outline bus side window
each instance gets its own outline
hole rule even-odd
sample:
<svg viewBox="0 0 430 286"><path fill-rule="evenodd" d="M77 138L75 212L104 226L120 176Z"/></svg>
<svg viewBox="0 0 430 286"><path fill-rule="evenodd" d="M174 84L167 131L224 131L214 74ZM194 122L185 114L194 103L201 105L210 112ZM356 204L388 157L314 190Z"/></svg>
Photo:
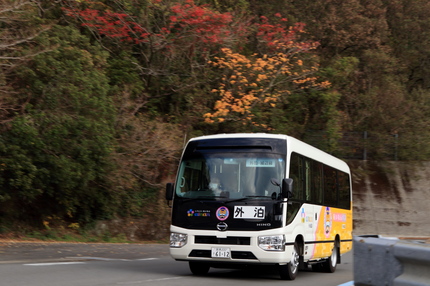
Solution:
<svg viewBox="0 0 430 286"><path fill-rule="evenodd" d="M338 174L339 196L339 207L342 208L346 209L350 209L351 198L350 195L350 189L349 176L347 173L341 172L339 170Z"/></svg>
<svg viewBox="0 0 430 286"><path fill-rule="evenodd" d="M303 200L303 196L304 186L305 181L304 174L303 157L295 153L292 153L291 157L290 166L290 178L293 179L293 199L296 200Z"/></svg>
<svg viewBox="0 0 430 286"><path fill-rule="evenodd" d="M306 158L304 161L304 166L305 184L305 201L307 202L311 202L312 200L312 187L311 180L312 182L311 165L311 160Z"/></svg>
<svg viewBox="0 0 430 286"><path fill-rule="evenodd" d="M312 165L311 173L312 191L312 197L311 199L312 203L318 204L322 204L323 202L323 164L319 162L313 160Z"/></svg>
<svg viewBox="0 0 430 286"><path fill-rule="evenodd" d="M328 166L324 166L324 205L329 206L336 206L337 204L337 183L336 185L337 177L337 171L333 168Z"/></svg>

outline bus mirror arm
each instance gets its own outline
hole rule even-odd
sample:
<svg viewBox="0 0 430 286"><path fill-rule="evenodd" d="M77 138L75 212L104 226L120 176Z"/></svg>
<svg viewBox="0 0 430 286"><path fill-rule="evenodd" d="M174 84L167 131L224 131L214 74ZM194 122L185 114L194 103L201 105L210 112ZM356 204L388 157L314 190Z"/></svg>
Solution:
<svg viewBox="0 0 430 286"><path fill-rule="evenodd" d="M277 199L284 198L289 199L293 197L293 179L289 178L284 178L282 182L282 186L276 178L272 178L271 181L272 184L281 188L281 193L279 198ZM276 195L277 194L272 194L272 199L274 199L274 195L276 199Z"/></svg>
<svg viewBox="0 0 430 286"><path fill-rule="evenodd" d="M282 197L285 198L289 199L293 197L293 179L289 178L284 178L282 182Z"/></svg>
<svg viewBox="0 0 430 286"><path fill-rule="evenodd" d="M272 193L272 197L271 195L272 200L277 200L275 199L281 200L282 198L282 187L278 180L275 178L271 178L270 182L275 186L279 187L280 188L280 192L278 196L276 192Z"/></svg>
<svg viewBox="0 0 430 286"><path fill-rule="evenodd" d="M169 204L169 200L170 201L173 199L174 185L173 183L167 183L166 186L166 191L165 196L168 206L170 206Z"/></svg>

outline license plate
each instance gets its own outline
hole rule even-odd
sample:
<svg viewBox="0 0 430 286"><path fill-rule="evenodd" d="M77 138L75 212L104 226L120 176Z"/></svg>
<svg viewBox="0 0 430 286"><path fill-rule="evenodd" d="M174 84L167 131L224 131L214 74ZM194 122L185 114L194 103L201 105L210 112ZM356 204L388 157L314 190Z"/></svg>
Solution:
<svg viewBox="0 0 430 286"><path fill-rule="evenodd" d="M212 258L230 258L231 254L230 248L212 248Z"/></svg>

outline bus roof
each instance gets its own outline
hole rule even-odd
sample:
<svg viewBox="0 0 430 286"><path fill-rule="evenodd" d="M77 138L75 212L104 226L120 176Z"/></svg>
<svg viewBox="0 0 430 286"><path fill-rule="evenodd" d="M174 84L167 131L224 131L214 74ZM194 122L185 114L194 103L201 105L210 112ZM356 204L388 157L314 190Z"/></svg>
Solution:
<svg viewBox="0 0 430 286"><path fill-rule="evenodd" d="M197 137L190 139L190 141L199 140L215 139L230 138L268 138L281 139L285 139L289 137L290 136L279 134L258 133L223 133L225 134L221 134L209 135Z"/></svg>
<svg viewBox="0 0 430 286"><path fill-rule="evenodd" d="M294 152L323 163L345 172L350 172L348 165L342 160L319 149L295 138L287 135L279 134L257 133L232 133L228 134L219 134L202 136L193 138L188 141L195 141L204 140L219 139L246 138L257 138L278 139L285 140L287 146L288 154Z"/></svg>

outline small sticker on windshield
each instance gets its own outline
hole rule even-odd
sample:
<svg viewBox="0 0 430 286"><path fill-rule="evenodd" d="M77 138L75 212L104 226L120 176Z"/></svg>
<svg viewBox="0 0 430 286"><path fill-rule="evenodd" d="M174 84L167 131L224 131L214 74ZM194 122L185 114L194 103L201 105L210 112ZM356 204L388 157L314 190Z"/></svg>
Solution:
<svg viewBox="0 0 430 286"><path fill-rule="evenodd" d="M262 159L256 158L254 159L247 159L246 162L246 167L274 167L276 166L275 161L275 159Z"/></svg>

